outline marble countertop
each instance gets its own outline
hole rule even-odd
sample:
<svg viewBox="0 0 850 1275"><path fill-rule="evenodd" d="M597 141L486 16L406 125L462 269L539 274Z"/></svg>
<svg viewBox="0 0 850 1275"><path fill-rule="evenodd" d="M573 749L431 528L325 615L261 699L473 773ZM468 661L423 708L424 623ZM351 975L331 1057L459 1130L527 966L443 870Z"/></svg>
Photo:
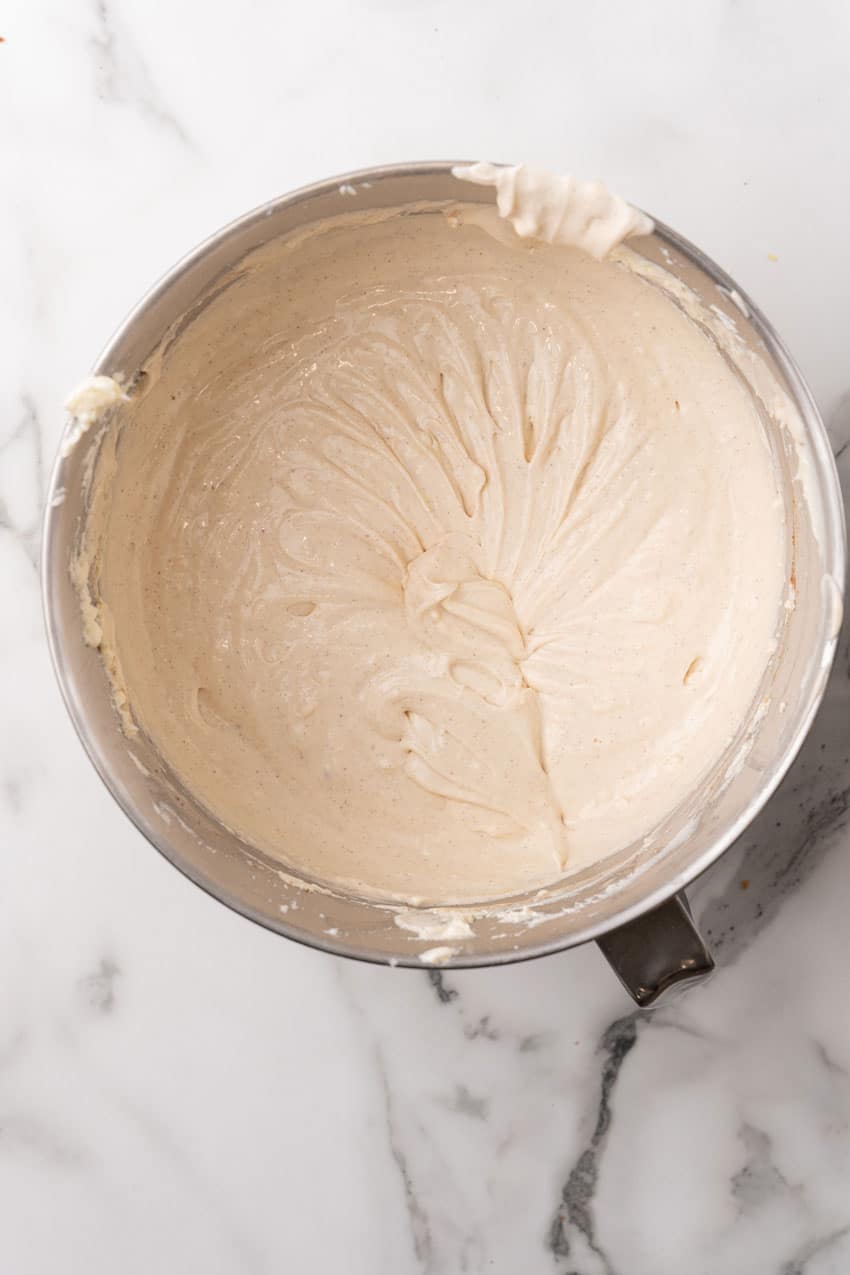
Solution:
<svg viewBox="0 0 850 1275"><path fill-rule="evenodd" d="M695 910L720 964L710 983L651 1013L636 1013L594 946L511 969L442 974L363 967L309 951L260 930L205 897L148 847L109 797L84 756L59 699L42 632L36 561L45 478L63 421L61 402L133 302L180 254L235 215L300 183L380 161L448 156L521 157L609 182L705 248L756 298L787 340L820 399L845 482L850 483L849 77L850 9L839 0L576 5L318 0L302 7L247 0L235 8L189 0L13 0L0 16L0 242L0 598L0 970L0 1270L11 1275L342 1272L346 1275L718 1275L823 1275L850 1270L850 817L850 650L845 636L824 705L798 764L758 822L693 891Z"/></svg>

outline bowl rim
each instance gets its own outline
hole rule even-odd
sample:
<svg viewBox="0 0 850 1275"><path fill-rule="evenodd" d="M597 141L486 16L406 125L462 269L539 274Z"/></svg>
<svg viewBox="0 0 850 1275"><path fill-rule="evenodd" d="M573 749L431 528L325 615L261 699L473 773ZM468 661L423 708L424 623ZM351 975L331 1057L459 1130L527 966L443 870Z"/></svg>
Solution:
<svg viewBox="0 0 850 1275"><path fill-rule="evenodd" d="M739 814L722 829L704 852L680 871L614 915L565 935L517 950L497 951L487 956L459 951L438 966L424 965L417 952L388 953L338 940L324 932L298 928L280 914L268 916L221 886L187 860L152 826L124 793L108 758L88 728L88 716L67 675L63 631L54 604L54 580L67 564L61 561L56 537L57 511L55 502L66 460L63 450L73 423L68 419L61 434L47 489L41 548L41 594L48 648L62 697L78 737L104 785L137 830L178 871L218 902L258 925L310 948L369 963L421 969L479 968L537 959L596 939L656 909L697 879L736 841L772 797L801 749L824 695L837 643L837 635L821 639L821 681L811 694L782 752L774 759L768 781L760 787ZM825 574L831 576L843 601L846 564L846 526L838 472L826 429L810 388L782 339L744 289L698 247L654 217L655 235L735 299L782 372L804 421L822 484L827 534L822 548ZM139 300L116 329L93 366L92 374L109 374L115 351L138 319L184 275L221 243L285 209L339 192L339 188L394 178L445 177L466 160L438 160L378 165L323 179L270 199L222 226L177 260ZM447 905L445 910L476 911L476 905ZM376 900L376 906L396 909L407 905ZM470 202L482 202L480 189L476 200L470 191Z"/></svg>

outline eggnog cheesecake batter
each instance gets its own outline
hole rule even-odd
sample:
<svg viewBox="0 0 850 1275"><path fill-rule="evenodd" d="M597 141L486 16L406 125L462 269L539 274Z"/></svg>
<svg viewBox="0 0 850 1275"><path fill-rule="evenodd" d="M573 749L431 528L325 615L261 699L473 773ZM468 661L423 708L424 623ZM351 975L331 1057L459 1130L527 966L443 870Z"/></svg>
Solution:
<svg viewBox="0 0 850 1275"><path fill-rule="evenodd" d="M753 397L708 332L641 271L625 245L599 259L555 234L522 239L506 220L495 234L476 209L461 207L348 217L255 254L164 345L149 366L145 389L120 408L100 447L86 532L75 570L83 592L90 640L100 645L128 730L144 730L189 790L228 827L291 870L367 894L434 903L483 901L540 885L643 838L692 792L717 763L750 717L779 630L788 537L771 446ZM652 227L637 215L614 239Z"/></svg>

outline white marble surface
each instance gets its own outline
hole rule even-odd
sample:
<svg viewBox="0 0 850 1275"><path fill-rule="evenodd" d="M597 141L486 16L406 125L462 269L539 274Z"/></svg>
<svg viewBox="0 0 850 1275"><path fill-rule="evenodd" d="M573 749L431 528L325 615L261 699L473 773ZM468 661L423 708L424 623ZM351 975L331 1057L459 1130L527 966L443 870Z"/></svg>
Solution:
<svg viewBox="0 0 850 1275"><path fill-rule="evenodd" d="M196 0L14 0L0 11L0 600L0 1270L4 1275L325 1272L353 1275L567 1275L823 1275L850 1270L850 1118L848 646L844 641L826 703L799 764L755 828L695 890L696 908L720 959L716 977L669 1008L637 1016L594 947L508 970L436 975L360 967L301 949L241 921L186 882L141 840L100 785L66 721L43 642L36 569L44 477L62 424L61 402L133 301L180 253L237 213L308 180L379 161L448 156L525 157L609 182L704 246L764 305L810 377L850 481L849 249L850 9L840 0L573 4L386 0L218 5Z"/></svg>

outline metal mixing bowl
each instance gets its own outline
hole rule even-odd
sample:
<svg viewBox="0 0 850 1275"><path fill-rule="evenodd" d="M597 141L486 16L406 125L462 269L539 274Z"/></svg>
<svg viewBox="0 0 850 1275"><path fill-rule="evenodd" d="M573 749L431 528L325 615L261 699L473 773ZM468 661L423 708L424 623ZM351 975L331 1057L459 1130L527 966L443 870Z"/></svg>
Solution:
<svg viewBox="0 0 850 1275"><path fill-rule="evenodd" d="M844 572L845 534L837 476L823 423L805 382L773 329L725 273L676 233L659 224L655 235L632 242L635 250L679 277L706 303L735 323L741 338L767 365L799 411L808 459L806 494L791 479L795 450L787 438L774 439L795 531L793 558L797 597L762 705L755 743L733 775L717 771L695 801L677 810L651 838L533 896L514 898L515 920L504 919L504 904L470 918L471 936L453 944L450 967L492 965L545 955L595 938L638 1003L647 1005L670 984L709 972L713 963L693 925L681 891L731 845L770 797L797 753L821 700L836 643ZM253 920L285 936L340 955L421 968L420 955L435 944L398 927L393 908L366 899L318 891L288 875L218 823L183 787L143 735L130 741L121 731L99 654L85 643L69 563L85 514L85 474L97 439L85 441L57 459L51 480L44 531L43 592L50 647L63 696L82 743L109 790L145 837L174 865L213 896ZM216 283L248 253L271 240L343 212L426 202L493 202L493 192L454 179L449 162L382 167L338 177L275 200L226 227L181 261L132 312L98 360L96 374L133 373L144 366L166 331L216 293Z"/></svg>

